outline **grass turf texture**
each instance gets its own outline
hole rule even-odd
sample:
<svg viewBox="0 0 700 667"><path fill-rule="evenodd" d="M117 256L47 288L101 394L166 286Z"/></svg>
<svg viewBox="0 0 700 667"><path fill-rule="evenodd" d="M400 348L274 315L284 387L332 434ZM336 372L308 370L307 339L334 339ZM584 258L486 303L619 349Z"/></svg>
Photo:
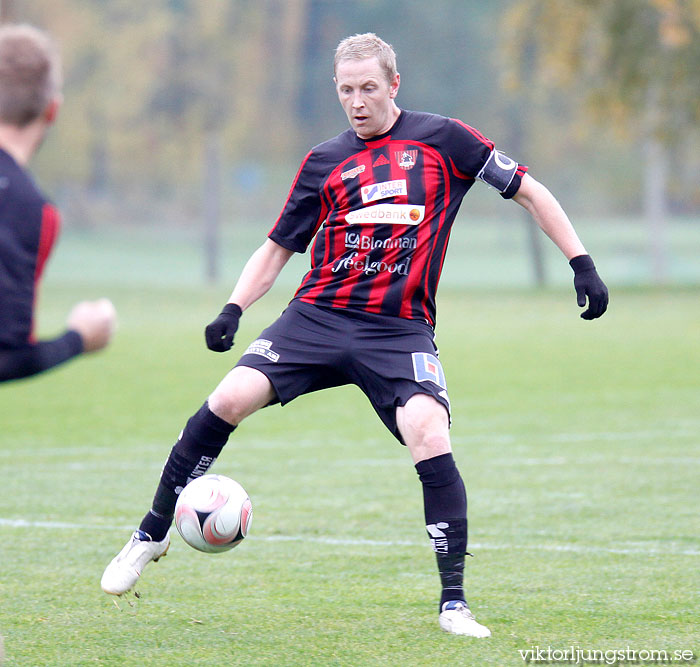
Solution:
<svg viewBox="0 0 700 667"><path fill-rule="evenodd" d="M697 483L700 460L700 290L613 291L610 313L594 324L580 320L572 291L441 291L437 335L453 406L452 442L469 493L471 558L467 568L467 594L479 620L493 630L491 639L479 640L444 635L437 626L438 576L423 528L421 490L407 452L386 433L359 390L344 387L256 413L237 431L212 471L239 479L251 496L255 514L249 538L231 553L207 556L187 547L175 532L169 556L147 569L138 588L142 598L117 606L99 588L100 575L148 507L163 462L181 427L252 339L283 307L287 294L275 291L245 314L233 353L218 356L204 349L202 327L219 311L223 290L117 287L46 286L41 303L43 329L58 330L71 302L107 292L120 312L120 331L111 349L37 378L0 386L0 633L5 637L6 665L323 665L426 664L523 665L519 650L539 647L598 649L698 649L697 626L700 550Z"/></svg>

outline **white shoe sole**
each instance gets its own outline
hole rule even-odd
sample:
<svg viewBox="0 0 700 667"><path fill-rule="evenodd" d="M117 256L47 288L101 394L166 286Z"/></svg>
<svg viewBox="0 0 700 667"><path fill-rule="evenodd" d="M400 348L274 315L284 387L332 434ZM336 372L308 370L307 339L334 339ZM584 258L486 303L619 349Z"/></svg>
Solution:
<svg viewBox="0 0 700 667"><path fill-rule="evenodd" d="M450 610L441 613L439 617L439 624L442 630L448 633L458 635L479 638L486 638L491 636L491 631L486 627L480 624L475 620L467 617L457 611Z"/></svg>

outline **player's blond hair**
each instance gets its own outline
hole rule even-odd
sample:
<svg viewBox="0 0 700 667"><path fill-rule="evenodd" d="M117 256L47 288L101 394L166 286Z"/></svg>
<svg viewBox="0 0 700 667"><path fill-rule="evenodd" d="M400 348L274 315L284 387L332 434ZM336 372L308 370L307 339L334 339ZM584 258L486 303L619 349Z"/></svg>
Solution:
<svg viewBox="0 0 700 667"><path fill-rule="evenodd" d="M343 39L336 48L334 62L334 73L336 73L338 65L342 60L359 60L376 57L386 76L388 82L392 83L397 73L396 55L392 46L384 41L375 34L369 33L357 34Z"/></svg>
<svg viewBox="0 0 700 667"><path fill-rule="evenodd" d="M56 45L47 33L27 24L7 24L0 27L0 122L20 127L24 127L39 117L53 99L59 95L62 83L60 59Z"/></svg>

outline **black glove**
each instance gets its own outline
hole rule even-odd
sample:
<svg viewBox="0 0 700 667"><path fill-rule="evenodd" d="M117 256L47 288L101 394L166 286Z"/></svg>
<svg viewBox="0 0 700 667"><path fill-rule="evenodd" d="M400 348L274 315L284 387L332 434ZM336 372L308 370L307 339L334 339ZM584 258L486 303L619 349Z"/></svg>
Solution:
<svg viewBox="0 0 700 667"><path fill-rule="evenodd" d="M239 325L239 321L242 314L242 310L237 304L227 303L216 319L205 328L205 338L207 346L211 351L224 352L230 350L233 345L233 339Z"/></svg>
<svg viewBox="0 0 700 667"><path fill-rule="evenodd" d="M583 308L586 304L586 297L588 297L588 309L581 314L581 318L588 320L596 319L604 314L607 308L609 298L607 288L597 273L593 260L589 255L581 255L571 259L569 263L574 272L574 285L577 297L578 306Z"/></svg>

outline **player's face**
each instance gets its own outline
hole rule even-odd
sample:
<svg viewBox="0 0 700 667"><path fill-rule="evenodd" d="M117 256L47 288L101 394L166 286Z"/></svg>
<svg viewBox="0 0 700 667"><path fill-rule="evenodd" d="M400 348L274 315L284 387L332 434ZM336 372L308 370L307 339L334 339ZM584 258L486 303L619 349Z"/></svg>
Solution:
<svg viewBox="0 0 700 667"><path fill-rule="evenodd" d="M376 57L359 60L343 60L337 64L335 82L339 99L352 128L360 138L367 139L388 131L397 119L400 112L394 102L399 86L399 77L398 73L390 84Z"/></svg>

